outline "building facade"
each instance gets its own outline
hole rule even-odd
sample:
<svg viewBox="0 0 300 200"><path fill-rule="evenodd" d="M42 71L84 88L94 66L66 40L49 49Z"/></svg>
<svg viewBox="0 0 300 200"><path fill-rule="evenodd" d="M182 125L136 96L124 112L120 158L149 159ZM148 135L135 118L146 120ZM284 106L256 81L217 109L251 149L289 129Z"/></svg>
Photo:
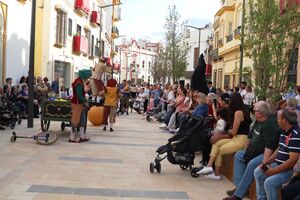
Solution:
<svg viewBox="0 0 300 200"><path fill-rule="evenodd" d="M17 84L21 76L27 76L29 67L29 54L30 38L31 16L31 1L21 0L0 0L0 81L1 85L5 82L6 77L11 77L13 80L13 84Z"/></svg>
<svg viewBox="0 0 300 200"><path fill-rule="evenodd" d="M72 81L76 76L80 69L91 69L99 61L99 57L111 57L113 51L112 47L114 38L118 36L118 32L117 27L113 28L114 16L114 4L120 3L110 0L106 1L102 0L37 0L37 7L36 34L35 63L35 75L46 76L52 81L56 75L64 78L66 87L69 87Z"/></svg>
<svg viewBox="0 0 300 200"><path fill-rule="evenodd" d="M208 50L210 44L209 43L210 40L213 35L213 31L210 27L204 28L206 29L201 30L200 37L200 53L199 50L199 30L193 31L188 30L185 37L190 46L190 50L188 51L187 60L187 66L185 78L185 83L190 83L191 76L194 70L197 66L198 65L199 57L202 53L205 55L205 60L207 65L206 68L206 75L208 79L210 79L211 73L211 66L209 57Z"/></svg>
<svg viewBox="0 0 300 200"><path fill-rule="evenodd" d="M118 47L119 51L116 61L120 66L119 80L125 80L123 79L129 80L133 83L139 84L148 83L153 83L153 79L151 70L153 70L157 56L163 45L159 43L152 43L148 41L141 41L137 42L135 39L131 39L129 42L123 41Z"/></svg>
<svg viewBox="0 0 300 200"><path fill-rule="evenodd" d="M240 43L241 45L240 37L242 21L242 0L225 0L224 3L217 13L215 14L213 28L214 26L214 32L213 49L211 53L213 67L212 74L212 79L215 86L222 89L227 85L231 88L235 87L239 84L238 80L239 80L240 51ZM243 61L243 67L251 67L253 62L248 57L244 56Z"/></svg>

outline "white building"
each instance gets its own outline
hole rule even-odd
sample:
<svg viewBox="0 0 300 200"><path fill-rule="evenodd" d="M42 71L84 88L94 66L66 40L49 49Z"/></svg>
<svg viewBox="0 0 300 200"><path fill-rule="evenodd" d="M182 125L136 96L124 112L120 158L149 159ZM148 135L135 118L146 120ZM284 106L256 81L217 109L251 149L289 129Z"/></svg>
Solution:
<svg viewBox="0 0 300 200"><path fill-rule="evenodd" d="M30 39L31 17L31 1L4 0L0 0L0 7L1 5L0 14L0 81L0 85L5 82L5 78L10 77L13 79L14 84L18 83L21 76L23 75L27 76L29 67L29 53Z"/></svg>
<svg viewBox="0 0 300 200"><path fill-rule="evenodd" d="M199 57L202 53L205 54L205 51L208 47L208 41L207 43L208 38L212 36L213 32L209 29L205 29L201 30L200 38L201 36L200 43L200 53L199 50L199 32L200 31L192 29L194 30L188 30L186 34L186 40L189 44L191 48L190 49L187 56L187 61L188 65L186 71L187 71L186 75L185 79L186 78L185 82L190 82L191 75L195 68L197 67L198 63Z"/></svg>
<svg viewBox="0 0 300 200"><path fill-rule="evenodd" d="M124 79L129 80L134 83L141 84L145 82L153 83L153 78L151 73L151 69L153 68L157 55L158 47L152 47L148 49L146 48L148 44L148 48L150 43L146 43L140 41L141 47L135 39L133 39L127 43L123 40L123 44L119 45L119 51L116 57L115 62L120 63L120 75L116 78L122 80ZM159 47L162 45L155 43ZM150 44L153 46L154 42Z"/></svg>
<svg viewBox="0 0 300 200"><path fill-rule="evenodd" d="M80 69L91 69L99 60L99 55L106 57L110 57L112 52L112 47L113 40L118 34L112 35L112 24L113 8L112 4L116 3L112 0L50 0L38 0L39 7L37 14L36 48L35 71L35 75L46 76L52 81L56 75L65 78L66 87L68 87ZM100 34L100 23L102 26ZM101 34L101 43L99 40Z"/></svg>

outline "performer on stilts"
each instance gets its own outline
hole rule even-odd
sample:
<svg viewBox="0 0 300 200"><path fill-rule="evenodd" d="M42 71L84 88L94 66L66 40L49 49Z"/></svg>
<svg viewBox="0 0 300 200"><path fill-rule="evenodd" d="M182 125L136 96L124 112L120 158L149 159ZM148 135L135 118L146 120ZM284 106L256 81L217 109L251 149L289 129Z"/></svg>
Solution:
<svg viewBox="0 0 300 200"><path fill-rule="evenodd" d="M105 58L101 58L99 63L97 63L94 67L92 72L91 83L92 95L95 100L98 104L101 97L103 98L104 86L102 79L102 76L104 72L111 73L111 69L106 64L106 60Z"/></svg>
<svg viewBox="0 0 300 200"><path fill-rule="evenodd" d="M85 129L87 121L87 113L86 108L87 110L88 103L85 97L86 92L90 89L89 86L89 79L92 75L90 70L80 70L79 73L79 77L76 78L72 84L73 96L71 100L72 113L71 120L71 126L72 126L70 135L69 142L77 143L85 141L89 141L90 139L85 131ZM80 134L80 139L75 139L76 135L75 135L78 130L79 130Z"/></svg>

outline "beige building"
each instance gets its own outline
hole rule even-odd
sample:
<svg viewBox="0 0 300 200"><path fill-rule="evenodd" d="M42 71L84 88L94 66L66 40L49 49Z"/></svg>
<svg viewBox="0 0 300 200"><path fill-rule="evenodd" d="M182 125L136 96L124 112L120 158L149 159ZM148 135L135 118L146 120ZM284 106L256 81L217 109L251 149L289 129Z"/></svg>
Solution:
<svg viewBox="0 0 300 200"><path fill-rule="evenodd" d="M211 53L213 63L212 78L215 86L222 89L227 85L231 88L237 86L239 79L239 75L240 51L240 36L242 21L242 0L225 0L223 5L215 15L213 25L215 34L213 44L214 42L213 49ZM244 57L243 62L243 67L248 67L252 66L252 61L248 57Z"/></svg>
<svg viewBox="0 0 300 200"><path fill-rule="evenodd" d="M241 42L240 39L242 20L242 6L243 0L225 0L219 11L215 14L213 27L215 32L213 44L213 50L211 51L211 55L213 62L212 78L215 86L222 89L227 85L231 88L236 87L239 83L240 50L240 46ZM288 66L287 75L287 81L295 84L300 85L300 64L299 60L300 54L299 48L297 48L293 56L292 63ZM245 56L245 51L244 53L243 64L243 68L248 67L252 67L253 62L250 58ZM244 79L249 80L246 74L242 74ZM281 0L280 2L286 1L285 0ZM283 2L280 6L285 4Z"/></svg>

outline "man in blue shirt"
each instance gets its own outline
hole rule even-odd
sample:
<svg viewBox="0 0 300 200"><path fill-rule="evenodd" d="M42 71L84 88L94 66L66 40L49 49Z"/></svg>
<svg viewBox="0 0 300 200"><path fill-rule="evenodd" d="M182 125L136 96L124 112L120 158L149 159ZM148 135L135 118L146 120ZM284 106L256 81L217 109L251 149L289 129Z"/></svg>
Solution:
<svg viewBox="0 0 300 200"><path fill-rule="evenodd" d="M281 128L283 132L280 137L279 146L266 163L264 163L255 169L254 174L255 179L256 183L256 189L257 199L260 200L266 199L271 200L278 200L278 189L280 189L284 183L287 183L290 179L293 173L293 167L297 161L299 157L300 153L300 137L299 128L297 124L297 116L295 112L290 110L278 111L278 123Z"/></svg>

